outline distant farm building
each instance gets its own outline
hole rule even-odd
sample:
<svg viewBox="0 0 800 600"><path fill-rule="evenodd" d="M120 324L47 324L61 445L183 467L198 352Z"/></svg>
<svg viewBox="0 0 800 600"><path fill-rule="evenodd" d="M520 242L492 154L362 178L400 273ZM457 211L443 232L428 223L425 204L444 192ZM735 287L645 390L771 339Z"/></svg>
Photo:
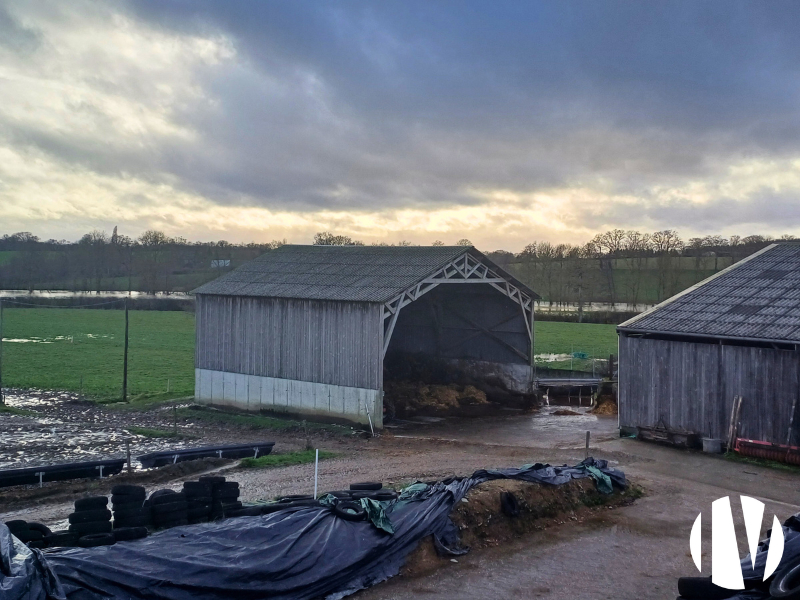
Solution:
<svg viewBox="0 0 800 600"><path fill-rule="evenodd" d="M538 296L472 247L388 247L284 245L196 289L196 398L199 402L231 406L252 411L269 411L338 419L382 427L383 417L384 358L394 351L450 361L466 361L474 369L502 379L509 388L532 391L533 302Z"/></svg>
<svg viewBox="0 0 800 600"><path fill-rule="evenodd" d="M737 436L760 456L776 458L789 454L789 447L800 444L798 409L800 391L800 245L787 243L772 245L619 326L619 423L622 428L663 428L695 433L707 438L728 440L732 419L741 423ZM738 419L732 409L735 397L741 397Z"/></svg>

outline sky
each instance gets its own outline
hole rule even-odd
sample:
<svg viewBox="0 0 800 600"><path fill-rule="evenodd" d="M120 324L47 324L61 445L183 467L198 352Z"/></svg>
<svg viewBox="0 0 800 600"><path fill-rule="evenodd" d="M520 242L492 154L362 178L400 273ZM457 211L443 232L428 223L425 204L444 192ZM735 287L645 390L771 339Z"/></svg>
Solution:
<svg viewBox="0 0 800 600"><path fill-rule="evenodd" d="M22 2L0 0L0 234L29 230L40 237L73 240L93 229L136 236L149 228L194 240L311 242L315 232L327 230L369 242L453 243L466 237L481 249L518 251L533 239L580 244L606 229L677 230L683 238L708 234L800 234L800 4L794 2L674 1L399 1L205 0Z"/></svg>

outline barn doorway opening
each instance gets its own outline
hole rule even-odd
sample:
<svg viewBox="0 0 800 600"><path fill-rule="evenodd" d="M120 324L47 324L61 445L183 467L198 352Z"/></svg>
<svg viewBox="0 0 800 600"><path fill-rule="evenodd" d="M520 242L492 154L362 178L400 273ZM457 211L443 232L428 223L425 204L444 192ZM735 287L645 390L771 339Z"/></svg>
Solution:
<svg viewBox="0 0 800 600"><path fill-rule="evenodd" d="M383 369L384 413L386 419L422 416L482 416L506 409L529 410L537 405L531 365L532 331L532 311L516 297L485 283L465 283L455 285L440 285L403 307L396 318L386 350Z"/></svg>

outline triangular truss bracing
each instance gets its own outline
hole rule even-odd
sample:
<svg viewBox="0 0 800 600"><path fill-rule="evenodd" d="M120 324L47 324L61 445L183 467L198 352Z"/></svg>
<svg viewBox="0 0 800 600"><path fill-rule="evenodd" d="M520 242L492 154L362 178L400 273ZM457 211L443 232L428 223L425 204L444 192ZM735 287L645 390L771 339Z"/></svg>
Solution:
<svg viewBox="0 0 800 600"><path fill-rule="evenodd" d="M533 298L503 277L494 272L491 268L469 253L465 253L383 305L382 310L384 325L384 334L383 355L385 355L401 309L441 284L486 284L490 285L508 297L520 306L529 338L532 339L533 309L534 305Z"/></svg>

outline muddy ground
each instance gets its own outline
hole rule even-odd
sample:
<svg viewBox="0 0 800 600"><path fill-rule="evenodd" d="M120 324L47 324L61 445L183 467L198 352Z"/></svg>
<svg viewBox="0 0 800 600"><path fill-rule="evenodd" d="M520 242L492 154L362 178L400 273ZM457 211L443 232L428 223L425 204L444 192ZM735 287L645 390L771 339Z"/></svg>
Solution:
<svg viewBox="0 0 800 600"><path fill-rule="evenodd" d="M358 594L365 600L418 597L451 598L521 597L562 599L656 599L676 597L676 577L697 573L687 548L691 526L699 511L709 513L712 500L731 495L737 532L744 531L737 495L755 496L766 503L763 533L773 513L781 520L800 510L800 473L729 461L719 457L619 438L616 417L590 414L587 408L571 406L576 415L554 415L561 407L545 407L531 414L510 410L481 419L427 418L397 422L380 437L371 439L312 434L311 445L338 453L337 457L320 463L320 490L341 489L353 481L378 480L392 486L455 475L468 475L480 468L519 466L528 462L575 463L585 458L585 432L590 431L591 455L608 460L643 488L645 495L631 504L609 508L581 509L522 531L502 533L470 527L475 549L455 562L438 560L436 571L411 572ZM313 465L248 471L231 463L202 465L203 471L218 470L240 483L244 500L264 499L287 493L310 493L313 489ZM0 519L23 518L59 526L71 510L70 494L79 495L104 484L76 482L50 497L24 498L10 489L0 490ZM303 448L307 442L302 434L252 431L228 425L198 427L190 422L179 424L197 438L189 442L200 445L212 440L239 441L256 433L276 441L275 452ZM155 410L104 420L110 408L79 407L71 422L78 430L125 428L125 418L165 429L170 417ZM140 475L149 490L165 487L176 488L199 473L163 471L160 475ZM703 519L703 574L710 570L710 519ZM23 417L1 416L2 432L13 432ZM745 538L739 538L740 555L747 553ZM497 489L483 492L496 499Z"/></svg>

